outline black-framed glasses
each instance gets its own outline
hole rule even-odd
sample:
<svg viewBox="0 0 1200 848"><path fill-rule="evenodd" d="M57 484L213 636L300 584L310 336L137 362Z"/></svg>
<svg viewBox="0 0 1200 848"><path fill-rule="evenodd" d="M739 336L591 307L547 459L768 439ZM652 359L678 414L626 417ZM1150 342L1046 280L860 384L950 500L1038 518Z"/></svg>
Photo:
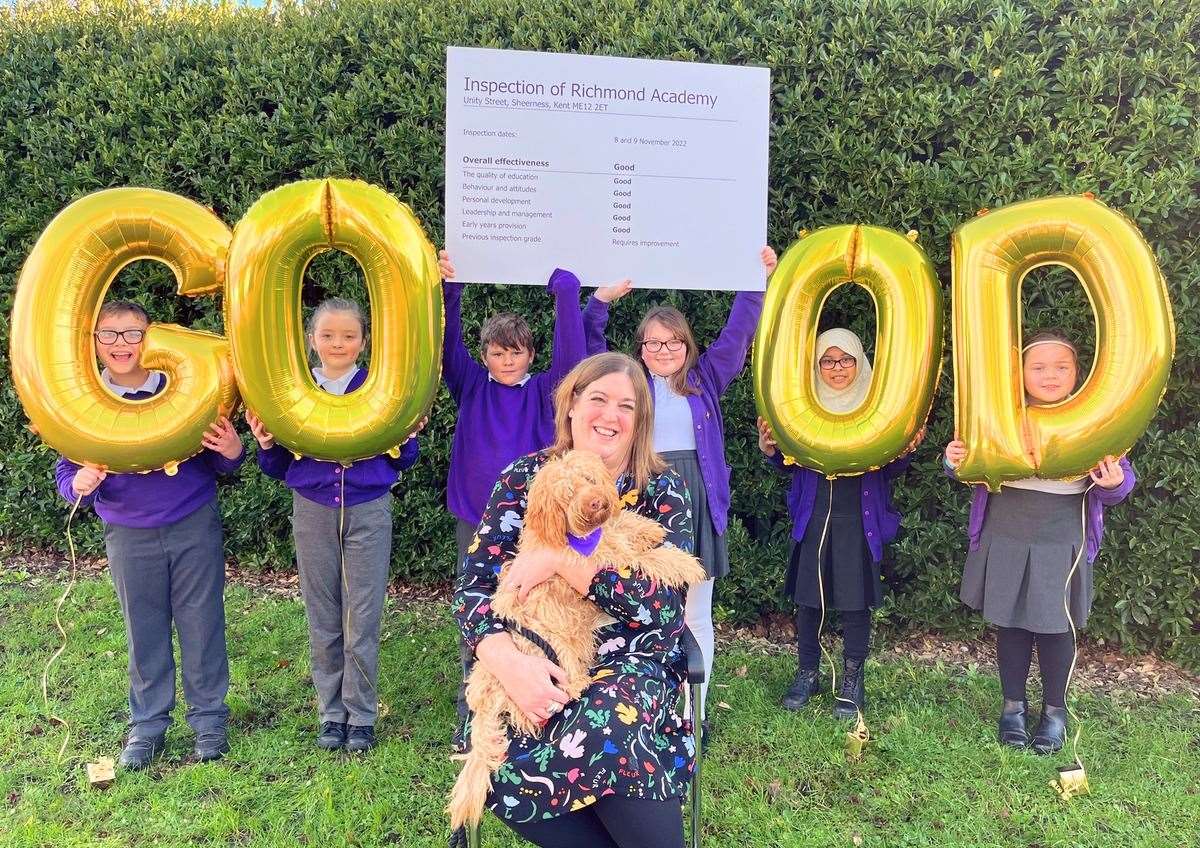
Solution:
<svg viewBox="0 0 1200 848"><path fill-rule="evenodd" d="M143 339L146 332L142 329L128 329L119 331L108 329L94 331L94 336L99 343L106 345L111 345L117 342L118 338L128 344L139 344Z"/></svg>
<svg viewBox="0 0 1200 848"><path fill-rule="evenodd" d="M665 347L667 351L674 353L680 351L684 346L684 341L679 339L673 339L666 341L654 339L640 342L643 348L652 353L656 353L660 351Z"/></svg>
<svg viewBox="0 0 1200 848"><path fill-rule="evenodd" d="M839 367L844 370L848 369L856 365L857 360L854 356L846 355L839 358L824 357L819 360L819 365L822 370L831 371Z"/></svg>

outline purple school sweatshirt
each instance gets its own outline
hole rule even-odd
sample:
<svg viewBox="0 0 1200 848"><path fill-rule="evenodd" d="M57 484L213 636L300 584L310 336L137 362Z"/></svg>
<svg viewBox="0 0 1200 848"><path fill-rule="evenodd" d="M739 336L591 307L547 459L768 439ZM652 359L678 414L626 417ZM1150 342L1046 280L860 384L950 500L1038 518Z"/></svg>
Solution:
<svg viewBox="0 0 1200 848"><path fill-rule="evenodd" d="M580 306L580 282L573 273L557 268L551 275L546 288L555 297L555 320L550 370L530 375L523 385L507 386L490 379L487 368L470 355L462 337L461 302L463 283L443 282L445 322L443 353L443 375L458 410L447 483L447 507L460 520L477 526L500 473L517 458L541 449L554 442L554 390L565 375L585 357L584 336Z"/></svg>
<svg viewBox="0 0 1200 848"><path fill-rule="evenodd" d="M395 459L383 454L354 462L349 468L343 468L340 463L307 457L296 458L290 450L278 444L265 451L259 450L258 457L259 467L267 476L284 481L289 487L308 500L332 508L340 506L344 476L345 507L353 506L371 501L388 494L390 487L397 481L399 472L410 467L417 461L419 450L416 438L410 438L402 446L400 456ZM362 387L368 375L367 368L360 368L346 386L346 395Z"/></svg>
<svg viewBox="0 0 1200 848"><path fill-rule="evenodd" d="M873 561L877 563L882 560L884 546L895 539L900 525L901 516L891 502L891 482L904 474L911 464L914 455L910 453L896 459L879 469L861 474L861 501L863 530ZM791 474L792 480L787 497L789 513L793 521L792 538L798 542L804 538L813 512L818 485L826 484L824 476L818 472L798 465L785 465L779 449L767 461L785 474Z"/></svg>
<svg viewBox="0 0 1200 848"><path fill-rule="evenodd" d="M136 528L157 528L172 524L186 517L216 498L216 475L234 472L245 459L245 450L233 461L207 448L179 464L176 475L170 476L160 469L147 473L110 473L91 494L81 500L80 507L92 507L106 524ZM72 504L77 500L71 485L80 466L60 456L55 469L57 489L63 498ZM159 393L165 385L165 379L160 379L154 391L124 393L125 397L132 400L146 399Z"/></svg>
<svg viewBox="0 0 1200 848"><path fill-rule="evenodd" d="M1095 485L1086 494L1086 552L1088 563L1094 562L1102 542L1104 529L1103 514L1106 507L1116 505L1125 499L1136 485L1136 476L1128 459L1122 456L1118 462L1124 473L1124 480L1117 488L1109 490ZM974 488L968 523L969 550L978 550L990 492L985 485L977 484ZM943 461L943 470L953 479L958 479L952 467Z"/></svg>
<svg viewBox="0 0 1200 848"><path fill-rule="evenodd" d="M724 534L728 524L728 513L731 499L730 480L731 470L726 462L723 420L719 399L744 366L747 353L754 336L764 300L763 292L739 292L734 298L727 323L715 341L699 356L697 364L687 375L687 383L700 391L687 397L694 427L697 455L714 529L718 535ZM607 351L605 331L608 318L608 305L592 296L589 300L583 318L587 342L587 355Z"/></svg>

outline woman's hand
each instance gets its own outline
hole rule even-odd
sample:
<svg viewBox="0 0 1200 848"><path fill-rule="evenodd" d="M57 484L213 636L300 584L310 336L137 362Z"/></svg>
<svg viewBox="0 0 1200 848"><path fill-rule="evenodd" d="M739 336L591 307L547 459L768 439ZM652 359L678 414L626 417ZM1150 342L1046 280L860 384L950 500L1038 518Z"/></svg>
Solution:
<svg viewBox="0 0 1200 848"><path fill-rule="evenodd" d="M1116 489L1124 482L1125 476L1123 470L1114 456L1109 455L1090 471L1090 477L1097 486L1106 489Z"/></svg>
<svg viewBox="0 0 1200 848"><path fill-rule="evenodd" d="M498 680L506 693L527 716L542 724L571 700L554 682L563 683L567 680L566 672L548 659L521 653L507 633L497 633L482 640L477 646L476 657Z"/></svg>
<svg viewBox="0 0 1200 848"><path fill-rule="evenodd" d="M211 425L202 437L202 445L206 448L213 451L230 460L236 459L242 454L243 446L231 421L226 416L221 416Z"/></svg>
<svg viewBox="0 0 1200 848"><path fill-rule="evenodd" d="M562 553L540 548L519 553L501 577L500 582L507 588L516 590L519 602L524 602L531 590L559 573L559 569Z"/></svg>
<svg viewBox="0 0 1200 848"><path fill-rule="evenodd" d="M760 253L760 258L765 271L765 276L770 277L777 266L778 260L776 253L769 245L763 247Z"/></svg>
<svg viewBox="0 0 1200 848"><path fill-rule="evenodd" d="M761 451L768 457L772 457L776 452L776 443L771 432L770 426L764 418L760 417L757 419L758 439L758 444Z"/></svg>
<svg viewBox="0 0 1200 848"><path fill-rule="evenodd" d="M100 468L83 464L77 471L72 481L72 490L77 496L84 497L91 495L106 477L106 471Z"/></svg>
<svg viewBox="0 0 1200 848"><path fill-rule="evenodd" d="M441 276L443 280L453 280L456 275L455 267L452 263L447 250L443 249L438 252L438 265Z"/></svg>
<svg viewBox="0 0 1200 848"><path fill-rule="evenodd" d="M964 442L956 438L948 444L945 450L945 459L947 464L955 468L966 458L967 452L967 448Z"/></svg>
<svg viewBox="0 0 1200 848"><path fill-rule="evenodd" d="M251 411L247 409L245 413L245 419L250 428L253 435L262 450L269 450L274 446L275 442L273 435L268 432L260 418Z"/></svg>
<svg viewBox="0 0 1200 848"><path fill-rule="evenodd" d="M594 297L598 300L605 303L610 304L618 300L623 297L631 291L633 287L633 283L631 279L627 278L626 279L604 286L597 287L594 293Z"/></svg>

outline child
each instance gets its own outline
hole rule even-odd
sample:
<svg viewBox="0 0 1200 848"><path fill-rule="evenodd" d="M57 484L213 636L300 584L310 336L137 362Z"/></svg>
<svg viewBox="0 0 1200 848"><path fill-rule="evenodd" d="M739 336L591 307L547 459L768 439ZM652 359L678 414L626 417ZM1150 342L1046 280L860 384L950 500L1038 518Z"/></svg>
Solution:
<svg viewBox="0 0 1200 848"><path fill-rule="evenodd" d="M321 726L315 742L319 748L365 753L376 745L374 730L378 707L377 686L381 619L388 578L392 538L391 488L400 472L414 464L419 453L416 438L409 437L396 460L383 454L344 467L338 463L308 458L296 459L288 449L276 443L259 418L248 410L246 418L260 447L259 466L268 476L285 481L293 491L292 521L301 588L308 618L312 677L317 693ZM367 379L367 370L356 363L367 341L368 325L357 302L333 297L319 304L310 321L307 341L321 363L311 371L319 387L335 395L356 391Z"/></svg>
<svg viewBox="0 0 1200 848"><path fill-rule="evenodd" d="M461 303L463 284L452 282L456 271L446 250L439 253L445 308L443 375L458 410L447 483L447 507L456 518L457 576L461 576L462 565L499 474L515 459L546 447L554 441L553 391L562 378L585 356L583 327L579 300L581 283L573 273L556 268L546 286L556 300L552 358L548 372L528 373L535 356L532 334L525 320L512 313L498 313L485 322L480 333L482 364L472 358L462 338ZM460 657L464 681L458 689L457 706L460 722L454 738L454 748L462 749L463 723L466 718L465 681L475 658L470 648L460 638Z"/></svg>
<svg viewBox="0 0 1200 848"><path fill-rule="evenodd" d="M819 632L823 608L838 611L844 642L843 673L833 712L837 718L853 718L866 707L864 669L870 646L871 610L883 601L880 566L884 546L895 538L901 520L890 499L891 481L904 474L911 462L911 454L923 437L923 428L908 447L904 455L880 469L855 476L838 477L827 483L818 472L795 465L785 465L766 422L759 418L759 447L778 469L793 476L787 501L793 522L793 542L785 593L797 604L796 625L799 670L781 702L784 709L799 710L821 689ZM863 402L871 385L872 369L858 336L842 328L829 330L818 336L815 383L819 402L832 413L852 412ZM818 581L818 548L822 549L820 576L824 605Z"/></svg>
<svg viewBox="0 0 1200 848"><path fill-rule="evenodd" d="M1108 456L1085 478L1070 482L1032 478L1003 483L1001 493L990 497L985 485L976 485L969 518L969 549L959 597L997 628L997 656L1004 699L997 732L1001 743L1018 749L1031 745L1037 753L1048 754L1061 750L1067 730L1066 688L1074 654L1074 636L1063 604L1068 574L1079 558L1069 589L1070 613L1076 629L1085 627L1093 595L1092 565L1102 540L1104 508L1122 502L1135 485L1135 475L1127 459ZM1066 399L1075 389L1078 367L1076 348L1060 330L1049 330L1035 334L1023 348L1023 377L1027 405L1050 405ZM1043 687L1043 709L1032 740L1026 729L1026 683L1036 642ZM945 466L951 477L968 452L965 443L955 439L945 449ZM1086 531L1081 514L1086 509ZM1087 557L1078 557L1082 545Z"/></svg>
<svg viewBox="0 0 1200 848"><path fill-rule="evenodd" d="M730 468L726 463L720 397L741 371L761 313L764 295L760 292L738 292L725 327L711 346L701 355L686 318L675 307L655 306L646 313L636 332L633 355L641 360L655 400L653 448L685 481L691 495L695 532L695 554L704 564L709 580L688 590L684 620L702 649L706 674L701 696L702 716L714 658L715 642L712 615L712 597L715 579L730 572L725 536L730 498ZM608 349L604 334L608 318L608 304L627 294L632 285L629 280L598 289L585 310L584 321L590 355ZM767 245L759 254L766 274L769 278L778 261L774 251Z"/></svg>
<svg viewBox="0 0 1200 848"><path fill-rule="evenodd" d="M118 762L128 769L143 769L163 750L176 692L171 626L178 633L188 723L196 733L194 753L198 762L218 759L228 751L226 698L229 682L223 599L225 577L222 528L216 501L216 476L236 470L244 459L243 446L228 418L220 417L204 435L201 453L179 464L174 476L158 470L145 474L108 474L101 468L77 465L61 457L56 464L57 490L67 501L93 507L103 522L109 568L122 611L128 641L130 730ZM94 334L96 355L102 366L100 378L107 389L128 400L150 399L166 387L166 375L143 368L139 361L149 317L139 304L113 300L101 306Z"/></svg>

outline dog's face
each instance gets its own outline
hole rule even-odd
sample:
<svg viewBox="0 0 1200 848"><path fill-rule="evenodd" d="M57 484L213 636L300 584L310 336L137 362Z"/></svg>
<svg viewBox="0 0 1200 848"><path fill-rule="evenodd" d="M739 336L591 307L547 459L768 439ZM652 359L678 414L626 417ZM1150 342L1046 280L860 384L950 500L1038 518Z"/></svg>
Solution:
<svg viewBox="0 0 1200 848"><path fill-rule="evenodd" d="M566 530L576 536L586 536L610 519L620 506L616 487L599 457L587 451L570 451L562 456L553 466L556 479L554 489L559 503L565 511ZM539 475L550 469L549 464Z"/></svg>

